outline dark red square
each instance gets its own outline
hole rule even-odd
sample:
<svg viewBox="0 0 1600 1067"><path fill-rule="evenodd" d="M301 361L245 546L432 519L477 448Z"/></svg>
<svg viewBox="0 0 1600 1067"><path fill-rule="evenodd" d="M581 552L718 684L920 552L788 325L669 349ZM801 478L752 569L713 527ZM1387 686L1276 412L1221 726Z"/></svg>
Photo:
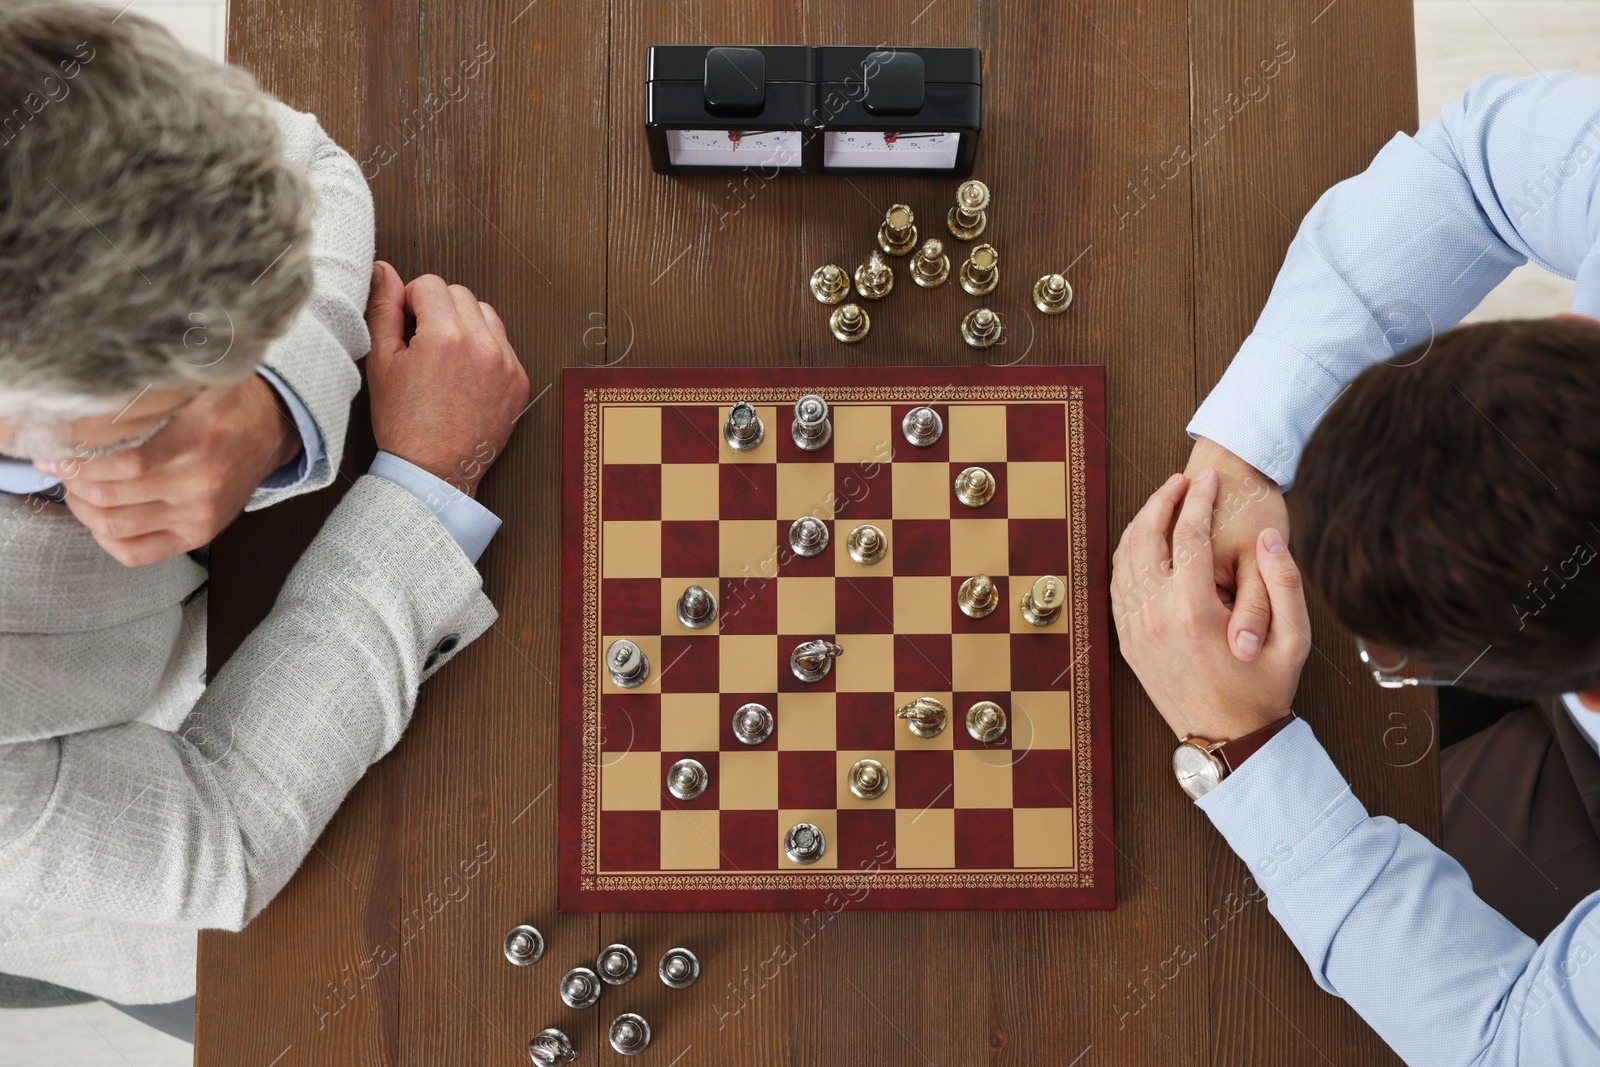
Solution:
<svg viewBox="0 0 1600 1067"><path fill-rule="evenodd" d="M893 565L895 574L910 576L949 576L951 568L950 521L945 519L897 519L893 526Z"/></svg>
<svg viewBox="0 0 1600 1067"><path fill-rule="evenodd" d="M704 578L718 574L720 569L719 524L716 520L669 521L661 522L661 571L664 577Z"/></svg>
<svg viewBox="0 0 1600 1067"><path fill-rule="evenodd" d="M661 581L657 579L605 578L602 582L602 633L616 637L660 634L661 630Z"/></svg>
<svg viewBox="0 0 1600 1067"><path fill-rule="evenodd" d="M760 704L776 715L777 706L777 693L722 693L719 698L719 747L725 751L769 750L776 748L778 735L776 726L769 737L757 745L749 745L735 737L732 728L733 717L739 708L748 703Z"/></svg>
<svg viewBox="0 0 1600 1067"><path fill-rule="evenodd" d="M783 692L835 692L837 685L837 667L830 669L824 677L814 682L804 682L794 674L791 665L791 656L798 645L812 640L835 641L835 634L812 633L778 635L777 666L778 691Z"/></svg>
<svg viewBox="0 0 1600 1067"><path fill-rule="evenodd" d="M891 406L894 458L895 462L949 462L949 411L947 405L939 404L920 405L909 404ZM905 437L902 426L905 415L919 406L931 406L943 421L943 431L936 442L925 448L912 445Z"/></svg>
<svg viewBox="0 0 1600 1067"><path fill-rule="evenodd" d="M601 729L600 746L602 753L646 752L660 750L660 697L656 694L628 693L604 695L601 699ZM602 764L609 762L602 756Z"/></svg>
<svg viewBox="0 0 1600 1067"><path fill-rule="evenodd" d="M836 745L839 750L893 750L895 738L895 708L893 695L889 693L838 693L836 697Z"/></svg>
<svg viewBox="0 0 1600 1067"><path fill-rule="evenodd" d="M893 633L893 577L841 577L835 583L835 624L837 632L849 634Z"/></svg>
<svg viewBox="0 0 1600 1067"><path fill-rule="evenodd" d="M892 464L869 462L862 463L839 463L834 466L834 509L837 528L842 536L848 534L850 528L862 522L893 517L892 497L893 469Z"/></svg>
<svg viewBox="0 0 1600 1067"><path fill-rule="evenodd" d="M777 517L776 494L776 463L724 463L719 466L719 517L724 520L748 520L773 519Z"/></svg>
<svg viewBox="0 0 1600 1067"><path fill-rule="evenodd" d="M1005 463L985 462L980 464L964 463L950 463L949 473L952 490L950 494L950 513L952 518L983 519L1002 519L1008 516L1008 482ZM954 488L958 477L964 470L976 465L989 472L995 480L995 493L987 503L977 507L968 506L959 499Z"/></svg>
<svg viewBox="0 0 1600 1067"><path fill-rule="evenodd" d="M951 638L949 634L931 634L919 635L897 634L894 639L894 683L896 691L926 693L950 691L953 685L953 663Z"/></svg>
<svg viewBox="0 0 1600 1067"><path fill-rule="evenodd" d="M1064 577L1070 564L1070 532L1068 519L1010 519L1008 532L1010 573L1014 575L1038 575L1053 574Z"/></svg>
<svg viewBox="0 0 1600 1067"><path fill-rule="evenodd" d="M722 633L737 635L772 634L777 628L777 579L752 576L748 577L728 577L720 579L719 610L720 629Z"/></svg>
<svg viewBox="0 0 1600 1067"><path fill-rule="evenodd" d="M1054 626L1032 633L1011 634L1011 686L1013 691L1041 691L1069 688L1073 669L1088 669L1088 656L1083 656L1081 662L1074 663L1073 643L1066 619L1060 619Z"/></svg>
<svg viewBox="0 0 1600 1067"><path fill-rule="evenodd" d="M1013 824L1010 809L975 809L955 809L954 816L955 848L955 864L956 868L1009 869L1013 867Z"/></svg>
<svg viewBox="0 0 1600 1067"><path fill-rule="evenodd" d="M1067 458L1065 411L1064 404L1058 403L1016 404L1007 406L1007 461L1059 462Z"/></svg>
<svg viewBox="0 0 1600 1067"><path fill-rule="evenodd" d="M894 784L897 809L915 811L931 807L946 808L953 807L953 754L951 750L917 749L900 749L895 756Z"/></svg>
<svg viewBox="0 0 1600 1067"><path fill-rule="evenodd" d="M658 520L661 515L661 474L659 464L605 464L602 468L601 518L605 521L628 520Z"/></svg>
<svg viewBox="0 0 1600 1067"><path fill-rule="evenodd" d="M1012 803L1015 808L1071 807L1073 803L1073 751L1068 749L1033 749L1013 753L1012 776Z"/></svg>
<svg viewBox="0 0 1600 1067"><path fill-rule="evenodd" d="M780 751L778 755L778 805L780 809L833 809L836 805L837 758L834 750L822 751Z"/></svg>
<svg viewBox="0 0 1600 1067"><path fill-rule="evenodd" d="M717 692L719 687L719 645L714 631L690 636L664 635L661 640L661 662L658 666L661 692L666 693L696 693Z"/></svg>
<svg viewBox="0 0 1600 1067"><path fill-rule="evenodd" d="M778 813L774 809L761 810L724 810L719 813L719 845L722 869L744 871L778 869L779 838Z"/></svg>
<svg viewBox="0 0 1600 1067"><path fill-rule="evenodd" d="M952 630L957 633L1002 633L1008 631L1010 620L1010 582L1007 576L989 575L999 598L998 604L990 614L980 619L971 618L962 611L957 598L961 587L970 576L951 576L951 608Z"/></svg>
<svg viewBox="0 0 1600 1067"><path fill-rule="evenodd" d="M601 810L600 815L600 868L609 871L654 871L660 869L660 813L656 811L615 811Z"/></svg>
<svg viewBox="0 0 1600 1067"><path fill-rule="evenodd" d="M791 518L781 517L777 520L778 572L782 577L832 577L835 572L836 547L832 539L835 534L835 522L824 520L829 533L829 542L818 555L808 557L799 555L790 547L789 534L792 524L799 516Z"/></svg>
<svg viewBox="0 0 1600 1067"><path fill-rule="evenodd" d="M958 749L983 750L1006 750L1012 747L1012 735L1015 724L1011 718L1011 695L1009 691L992 691L988 692L957 692L953 694L954 705L952 712L954 720L948 728L952 731L954 747ZM1006 730L999 740L989 743L983 743L972 737L965 727L967 712L973 705L983 701L988 701L997 704L1006 715Z"/></svg>
<svg viewBox="0 0 1600 1067"><path fill-rule="evenodd" d="M663 809L712 810L719 808L720 791L719 756L717 752L678 751L660 753L660 795ZM703 793L691 800L682 800L672 795L667 789L667 777L670 767L682 758L692 758L704 765L709 775L709 785Z"/></svg>
<svg viewBox="0 0 1600 1067"><path fill-rule="evenodd" d="M662 407L661 412L662 432L661 451L663 463L715 463L719 461L719 446L721 427L718 408L713 405Z"/></svg>
<svg viewBox="0 0 1600 1067"><path fill-rule="evenodd" d="M837 843L838 869L842 872L872 872L879 869L893 869L896 838L894 809L885 807L868 809L840 809L837 814Z"/></svg>

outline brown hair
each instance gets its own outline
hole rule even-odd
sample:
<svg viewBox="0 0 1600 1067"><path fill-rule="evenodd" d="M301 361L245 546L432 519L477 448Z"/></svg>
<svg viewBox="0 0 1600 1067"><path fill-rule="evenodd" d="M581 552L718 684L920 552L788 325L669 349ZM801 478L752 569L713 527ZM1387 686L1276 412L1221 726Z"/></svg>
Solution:
<svg viewBox="0 0 1600 1067"><path fill-rule="evenodd" d="M1473 689L1530 696L1600 687L1600 430L1600 323L1575 318L1489 322L1458 328L1433 339L1430 347L1366 369L1333 404L1307 444L1289 500L1296 560L1343 624L1362 637L1412 655L1414 660Z"/></svg>

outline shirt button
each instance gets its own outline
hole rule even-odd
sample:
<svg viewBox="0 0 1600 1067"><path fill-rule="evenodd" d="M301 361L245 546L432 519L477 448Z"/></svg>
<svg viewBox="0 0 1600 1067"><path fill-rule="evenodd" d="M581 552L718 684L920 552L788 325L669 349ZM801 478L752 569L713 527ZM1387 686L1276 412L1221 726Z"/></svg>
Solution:
<svg viewBox="0 0 1600 1067"><path fill-rule="evenodd" d="M443 655L447 655L452 652L458 647L460 639L460 634L452 633L440 640L434 650Z"/></svg>

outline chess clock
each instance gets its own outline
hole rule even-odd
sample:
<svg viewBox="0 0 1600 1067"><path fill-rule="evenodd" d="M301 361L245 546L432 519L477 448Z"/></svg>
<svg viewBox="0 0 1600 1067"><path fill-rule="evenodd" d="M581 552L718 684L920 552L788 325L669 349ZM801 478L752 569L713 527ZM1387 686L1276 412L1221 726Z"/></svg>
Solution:
<svg viewBox="0 0 1600 1067"><path fill-rule="evenodd" d="M916 172L935 176L968 177L973 168L981 122L981 51L975 48L929 48L881 49L825 46L817 49L819 109L816 124L822 140L822 170L828 173Z"/></svg>

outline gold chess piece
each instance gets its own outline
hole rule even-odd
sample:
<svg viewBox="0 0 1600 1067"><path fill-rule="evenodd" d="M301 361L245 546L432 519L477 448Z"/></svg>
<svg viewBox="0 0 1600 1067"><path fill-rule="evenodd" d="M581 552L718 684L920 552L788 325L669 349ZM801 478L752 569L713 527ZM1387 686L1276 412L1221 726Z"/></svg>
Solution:
<svg viewBox="0 0 1600 1067"><path fill-rule="evenodd" d="M996 489L996 482L992 474L983 468L974 466L962 470L955 480L954 487L957 497L963 505L974 508L981 507L993 500Z"/></svg>
<svg viewBox="0 0 1600 1067"><path fill-rule="evenodd" d="M947 280L950 268L949 256L944 252L942 241L931 238L926 241L912 258L910 272L913 280L919 287L932 288L940 286Z"/></svg>
<svg viewBox="0 0 1600 1067"><path fill-rule="evenodd" d="M985 618L994 612L999 604L999 593L990 576L979 574L971 577L962 583L957 592L957 603L963 613L973 619Z"/></svg>
<svg viewBox="0 0 1600 1067"><path fill-rule="evenodd" d="M887 550L887 539L882 530L872 524L863 524L854 528L848 536L846 546L851 559L860 564L867 565L874 564L883 558Z"/></svg>
<svg viewBox="0 0 1600 1067"><path fill-rule="evenodd" d="M835 264L829 263L817 269L810 278L810 289L817 300L827 305L837 305L849 295L850 287L850 277L844 270Z"/></svg>
<svg viewBox="0 0 1600 1067"><path fill-rule="evenodd" d="M1033 289L1033 299L1037 309L1046 314L1058 314L1065 311L1073 300L1073 290L1069 282L1060 274L1049 274L1038 279Z"/></svg>
<svg viewBox="0 0 1600 1067"><path fill-rule="evenodd" d="M866 337L871 325L869 315L856 303L847 303L830 312L829 321L830 329L835 339L842 343L851 344L858 342Z"/></svg>
<svg viewBox="0 0 1600 1067"><path fill-rule="evenodd" d="M877 233L878 246L886 253L897 256L909 254L916 246L918 241L918 232L911 208L903 204L894 204L888 209Z"/></svg>
<svg viewBox="0 0 1600 1067"><path fill-rule="evenodd" d="M1064 584L1057 577L1047 575L1036 580L1028 592L1023 595L1020 607L1024 619L1032 625L1042 627L1051 625L1059 618L1064 601Z"/></svg>
<svg viewBox="0 0 1600 1067"><path fill-rule="evenodd" d="M989 701L979 701L969 709L966 716L966 727L969 734L973 739L986 744L996 742L1005 734L1007 719L1004 710L996 703Z"/></svg>
<svg viewBox="0 0 1600 1067"><path fill-rule="evenodd" d="M996 249L990 244L980 244L973 249L960 268L958 277L961 286L967 293L977 296L986 295L995 289L999 281L998 256Z"/></svg>
<svg viewBox="0 0 1600 1067"><path fill-rule="evenodd" d="M909 730L916 736L922 738L932 738L943 732L948 722L948 713L942 702L932 697L923 696L917 698L898 709L896 713L897 717L906 721Z"/></svg>
<svg viewBox="0 0 1600 1067"><path fill-rule="evenodd" d="M960 329L963 339L971 346L977 348L987 348L1000 341L1003 331L1000 315L986 308L981 308L970 312L963 318Z"/></svg>
<svg viewBox="0 0 1600 1067"><path fill-rule="evenodd" d="M952 234L960 240L972 240L982 234L986 226L986 210L990 202L990 192L984 183L974 178L962 183L958 190L956 206L950 209L947 218L947 225Z"/></svg>
<svg viewBox="0 0 1600 1067"><path fill-rule="evenodd" d="M880 252L874 250L865 263L858 267L854 277L857 289L861 296L867 299L878 300L888 295L894 284L894 276L891 268Z"/></svg>
<svg viewBox="0 0 1600 1067"><path fill-rule="evenodd" d="M847 775L847 783L852 794L863 800L871 800L882 796L887 790L889 783L889 774L882 763L875 759L865 758L853 763Z"/></svg>

